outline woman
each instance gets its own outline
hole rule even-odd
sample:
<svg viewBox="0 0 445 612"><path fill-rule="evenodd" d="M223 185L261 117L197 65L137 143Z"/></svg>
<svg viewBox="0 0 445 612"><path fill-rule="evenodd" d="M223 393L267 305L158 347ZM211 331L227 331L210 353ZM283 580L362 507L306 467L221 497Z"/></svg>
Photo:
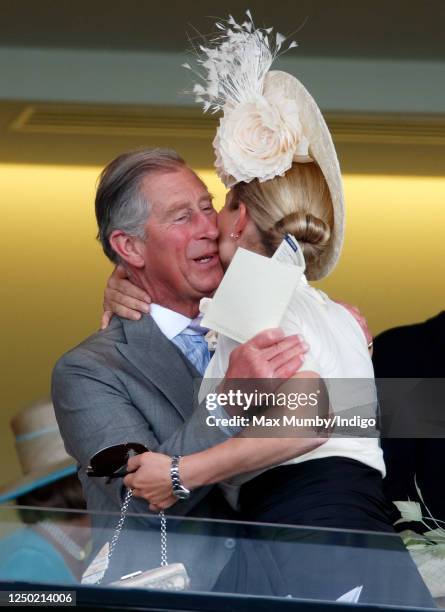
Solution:
<svg viewBox="0 0 445 612"><path fill-rule="evenodd" d="M16 438L16 450L23 472L23 477L7 485L0 487L0 503L14 500L19 507L17 512L24 525L0 540L0 580L70 584L79 582L85 567L85 562L90 546L90 516L85 513L86 505L74 460L66 454L56 421L52 402L45 400L33 404L22 411L13 418L11 425Z"/></svg>

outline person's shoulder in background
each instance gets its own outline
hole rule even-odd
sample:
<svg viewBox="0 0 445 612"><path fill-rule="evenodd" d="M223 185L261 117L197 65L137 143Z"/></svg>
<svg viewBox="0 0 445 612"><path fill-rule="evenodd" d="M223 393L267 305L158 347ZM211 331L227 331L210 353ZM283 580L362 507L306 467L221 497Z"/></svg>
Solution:
<svg viewBox="0 0 445 612"><path fill-rule="evenodd" d="M445 377L445 360L443 356L443 348L445 340L445 310L424 322L392 328L381 333L374 340L374 349L373 360L376 377L424 378Z"/></svg>
<svg viewBox="0 0 445 612"><path fill-rule="evenodd" d="M0 579L7 581L22 581L60 583L66 583L71 584L77 581L62 557L48 541L30 528L22 528L3 538L0 543Z"/></svg>

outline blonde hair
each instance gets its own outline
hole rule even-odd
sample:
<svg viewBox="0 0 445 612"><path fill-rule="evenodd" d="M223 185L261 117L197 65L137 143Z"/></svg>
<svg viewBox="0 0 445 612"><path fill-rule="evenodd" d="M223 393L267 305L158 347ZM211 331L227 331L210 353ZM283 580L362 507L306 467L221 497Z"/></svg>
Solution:
<svg viewBox="0 0 445 612"><path fill-rule="evenodd" d="M240 201L244 203L259 232L266 255L271 256L279 245L285 233L293 235L301 246L305 257L307 277L311 278L312 269L317 265L330 240L334 221L333 206L328 186L320 169L316 163L294 163L290 170L282 177L278 176L265 182L260 182L256 179L249 183L239 183L233 189L229 204L230 209L238 208Z"/></svg>

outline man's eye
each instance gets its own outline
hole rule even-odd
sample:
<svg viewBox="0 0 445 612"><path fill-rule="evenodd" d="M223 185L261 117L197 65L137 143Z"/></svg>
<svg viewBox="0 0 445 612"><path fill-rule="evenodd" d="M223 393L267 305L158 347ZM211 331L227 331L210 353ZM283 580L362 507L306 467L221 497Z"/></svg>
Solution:
<svg viewBox="0 0 445 612"><path fill-rule="evenodd" d="M175 219L175 223L178 223L187 221L189 217L189 215L190 214L186 213L180 216Z"/></svg>

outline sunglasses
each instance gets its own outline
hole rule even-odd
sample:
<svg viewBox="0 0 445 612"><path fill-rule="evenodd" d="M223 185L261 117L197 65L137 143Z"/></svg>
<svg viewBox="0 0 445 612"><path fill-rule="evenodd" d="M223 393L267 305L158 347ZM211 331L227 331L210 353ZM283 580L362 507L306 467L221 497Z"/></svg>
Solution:
<svg viewBox="0 0 445 612"><path fill-rule="evenodd" d="M87 469L86 474L90 477L107 477L109 483L110 479L125 477L128 473L127 468L128 458L149 451L143 444L131 442L128 443L120 444L107 447L101 450L90 459L90 464Z"/></svg>

